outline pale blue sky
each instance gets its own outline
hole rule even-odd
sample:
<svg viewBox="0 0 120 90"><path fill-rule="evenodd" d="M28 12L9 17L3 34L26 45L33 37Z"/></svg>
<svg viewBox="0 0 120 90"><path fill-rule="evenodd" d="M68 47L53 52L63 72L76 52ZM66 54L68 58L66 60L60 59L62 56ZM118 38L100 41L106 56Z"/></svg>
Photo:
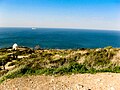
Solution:
<svg viewBox="0 0 120 90"><path fill-rule="evenodd" d="M96 29L109 29L120 30L120 0L0 0L0 27L32 27L36 26L37 27L41 27L64 28L77 28Z"/></svg>

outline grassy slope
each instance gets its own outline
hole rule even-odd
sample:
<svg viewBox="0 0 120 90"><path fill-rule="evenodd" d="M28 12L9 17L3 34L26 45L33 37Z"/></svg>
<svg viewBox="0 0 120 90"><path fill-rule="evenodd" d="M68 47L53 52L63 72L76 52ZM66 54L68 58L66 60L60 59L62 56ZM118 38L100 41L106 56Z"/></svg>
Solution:
<svg viewBox="0 0 120 90"><path fill-rule="evenodd" d="M4 62L6 65L9 60L11 63L11 65L15 65L15 67L13 69L9 70L2 70L0 71L1 73L0 82L1 82L9 78L13 78L22 76L27 75L38 75L42 74L49 75L60 75L76 73L88 73L107 72L120 72L120 67L118 64L111 61L115 55L119 52L120 49L109 47L105 47L107 48L99 49L81 49L71 50L73 49L63 50L52 49L46 50L35 50L35 51L28 48L26 49L15 51L10 51L3 49L4 50L0 50L1 60L0 58L0 63ZM29 57L23 58L19 58L9 57L9 53L13 53L16 55L20 56L20 55L24 56L29 54ZM14 59L14 63L13 61ZM5 71L7 72L4 72ZM3 72L5 73L2 73Z"/></svg>

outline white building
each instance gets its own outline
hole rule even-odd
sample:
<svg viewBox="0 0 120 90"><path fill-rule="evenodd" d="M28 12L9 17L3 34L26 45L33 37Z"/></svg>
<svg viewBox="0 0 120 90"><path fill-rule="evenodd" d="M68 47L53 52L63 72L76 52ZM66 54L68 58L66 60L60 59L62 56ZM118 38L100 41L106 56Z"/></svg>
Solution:
<svg viewBox="0 0 120 90"><path fill-rule="evenodd" d="M16 43L15 43L12 48L15 50L17 50L18 46Z"/></svg>

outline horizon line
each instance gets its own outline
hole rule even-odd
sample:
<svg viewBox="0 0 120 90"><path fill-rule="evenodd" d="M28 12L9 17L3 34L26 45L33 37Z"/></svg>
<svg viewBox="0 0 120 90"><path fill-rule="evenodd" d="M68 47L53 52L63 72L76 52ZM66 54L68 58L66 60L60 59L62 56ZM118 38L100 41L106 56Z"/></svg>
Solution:
<svg viewBox="0 0 120 90"><path fill-rule="evenodd" d="M33 26L0 26L0 28L44 28L48 29L46 28L57 29L73 29L80 30L78 29L91 30L109 30L116 31L120 31L120 29L110 29L96 28L83 28L69 27L47 27Z"/></svg>

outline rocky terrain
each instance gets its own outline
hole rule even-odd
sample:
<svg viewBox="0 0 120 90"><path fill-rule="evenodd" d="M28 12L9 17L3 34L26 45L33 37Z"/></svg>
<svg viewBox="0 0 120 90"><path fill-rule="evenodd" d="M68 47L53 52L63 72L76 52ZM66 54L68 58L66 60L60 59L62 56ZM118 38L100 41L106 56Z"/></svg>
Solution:
<svg viewBox="0 0 120 90"><path fill-rule="evenodd" d="M11 79L11 80L9 79L5 81L5 82L0 85L0 90L120 90L120 74L116 73L99 73L95 74L80 74L72 75L56 76L58 77L52 76L45 76L43 75L22 77L20 78Z"/></svg>

